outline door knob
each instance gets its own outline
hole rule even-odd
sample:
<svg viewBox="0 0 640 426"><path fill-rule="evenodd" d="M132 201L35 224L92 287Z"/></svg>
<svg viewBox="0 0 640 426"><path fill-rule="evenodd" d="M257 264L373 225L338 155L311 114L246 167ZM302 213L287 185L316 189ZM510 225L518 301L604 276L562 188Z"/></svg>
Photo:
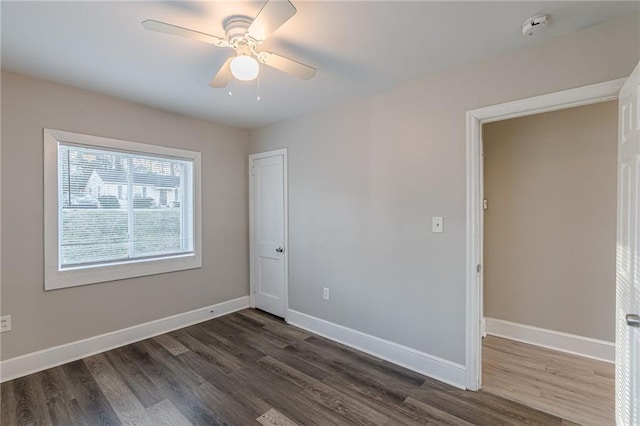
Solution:
<svg viewBox="0 0 640 426"><path fill-rule="evenodd" d="M282 253L284 252L284 248L283 247L279 247L274 250L278 253Z"/></svg>
<svg viewBox="0 0 640 426"><path fill-rule="evenodd" d="M626 317L626 321L627 325L633 327L640 328L640 315L636 314L627 314Z"/></svg>

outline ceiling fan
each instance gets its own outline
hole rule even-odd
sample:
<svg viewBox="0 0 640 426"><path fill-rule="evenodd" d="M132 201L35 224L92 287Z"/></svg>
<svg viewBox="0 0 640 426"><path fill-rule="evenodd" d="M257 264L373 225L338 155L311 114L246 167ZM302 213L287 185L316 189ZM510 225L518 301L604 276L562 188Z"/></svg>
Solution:
<svg viewBox="0 0 640 426"><path fill-rule="evenodd" d="M210 82L210 86L216 88L223 88L227 86L232 76L241 81L249 81L257 78L260 63L305 80L313 78L316 73L316 69L310 66L271 52L257 50L258 46L272 33L295 15L296 9L289 0L268 0L254 19L243 16L231 16L224 20L225 38L220 37L155 20L146 20L141 23L145 29L193 39L212 44L219 47L231 47L236 52L227 59Z"/></svg>

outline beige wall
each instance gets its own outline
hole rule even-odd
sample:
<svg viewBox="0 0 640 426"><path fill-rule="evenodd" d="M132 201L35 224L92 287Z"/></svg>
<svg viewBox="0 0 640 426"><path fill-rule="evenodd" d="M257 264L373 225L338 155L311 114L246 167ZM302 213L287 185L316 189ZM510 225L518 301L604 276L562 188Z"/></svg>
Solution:
<svg viewBox="0 0 640 426"><path fill-rule="evenodd" d="M86 91L15 74L3 73L1 81L2 203L1 313L12 315L13 330L2 334L2 359L85 338L243 296L248 295L248 224L247 173L248 135L246 131L172 114ZM198 151L202 153L203 189L203 267L198 269L45 292L43 288L43 131L44 127Z"/></svg>
<svg viewBox="0 0 640 426"><path fill-rule="evenodd" d="M483 126L485 198L490 202L484 216L484 291L485 316L608 341L614 341L616 211L617 121L617 101L491 123Z"/></svg>
<svg viewBox="0 0 640 426"><path fill-rule="evenodd" d="M412 81L376 95L255 130L250 133L250 151L257 152L284 147L289 147L290 305L292 309L408 346L457 363L465 364L465 232L466 221L465 184L465 112L471 109L627 76L639 59L639 24L637 15L538 43L527 48ZM444 234L431 233L431 216L444 216ZM326 286L331 288L331 301L322 301L322 289Z"/></svg>

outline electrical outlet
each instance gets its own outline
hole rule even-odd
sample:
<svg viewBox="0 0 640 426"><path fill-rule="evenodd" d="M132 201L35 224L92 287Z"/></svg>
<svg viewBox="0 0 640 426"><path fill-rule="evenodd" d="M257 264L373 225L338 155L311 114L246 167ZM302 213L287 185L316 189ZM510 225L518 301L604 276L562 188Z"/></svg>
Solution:
<svg viewBox="0 0 640 426"><path fill-rule="evenodd" d="M0 332L3 332L10 331L12 327L11 324L11 315L8 315L0 317Z"/></svg>
<svg viewBox="0 0 640 426"><path fill-rule="evenodd" d="M325 300L329 300L330 298L330 294L329 289L328 287L324 287L323 290L323 299Z"/></svg>

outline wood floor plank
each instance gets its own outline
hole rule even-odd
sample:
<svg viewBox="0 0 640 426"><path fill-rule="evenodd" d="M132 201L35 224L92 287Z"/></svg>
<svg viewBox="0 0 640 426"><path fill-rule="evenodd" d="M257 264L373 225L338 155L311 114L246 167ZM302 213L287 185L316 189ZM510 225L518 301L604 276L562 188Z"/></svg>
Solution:
<svg viewBox="0 0 640 426"><path fill-rule="evenodd" d="M17 410L16 402L14 392L14 380L0 384L0 424L5 425L14 425L18 423L16 418Z"/></svg>
<svg viewBox="0 0 640 426"><path fill-rule="evenodd" d="M130 359L126 351L121 348L117 348L105 353L108 361L119 371L121 376L124 381L144 407L148 407L154 405L159 402L164 398L156 385L142 372L133 359Z"/></svg>
<svg viewBox="0 0 640 426"><path fill-rule="evenodd" d="M332 351L320 351L316 345L303 341L285 348L286 351L311 363L315 366L320 366L333 374L339 373L356 382L364 380L370 385L374 383L383 383L382 387L388 391L390 396L397 398L398 402L403 401L406 396L406 391L421 386L425 379L415 373L409 374L401 370L389 368L387 364L378 359L372 359L367 356L364 361L362 359L345 356L342 350L336 352Z"/></svg>
<svg viewBox="0 0 640 426"><path fill-rule="evenodd" d="M488 413L499 418L504 420L509 424L532 424L553 425L561 423L561 419L554 415L547 412L536 410L523 404L507 399L501 397L488 392L469 392L455 388L445 388L438 391L447 395L447 398L454 400L460 400L465 404L481 412ZM433 387L425 383L421 389L424 390Z"/></svg>
<svg viewBox="0 0 640 426"><path fill-rule="evenodd" d="M423 402L417 400L411 397L407 397L403 404L404 406L408 408L417 415L416 417L420 419L424 424L443 425L468 426L472 426L473 424L443 411Z"/></svg>
<svg viewBox="0 0 640 426"><path fill-rule="evenodd" d="M485 357L488 361L484 363L488 379L495 378L505 378L520 377L522 384L534 383L547 389L558 388L573 392L578 397L584 397L596 402L600 400L609 400L614 391L613 380L593 375L593 370L585 369L571 371L571 369L558 366L546 366L542 369L534 370L523 366L520 361L509 356L505 360L503 355L488 351ZM496 358L503 361L496 363Z"/></svg>
<svg viewBox="0 0 640 426"><path fill-rule="evenodd" d="M131 425L152 426L153 423L143 406L131 390L125 383L109 362L104 354L100 354L84 359L85 364L123 425Z"/></svg>
<svg viewBox="0 0 640 426"><path fill-rule="evenodd" d="M412 395L416 400L424 402L439 410L450 413L463 420L479 426L520 425L524 424L535 425L560 425L560 419L550 420L546 422L540 422L530 419L530 414L527 410L528 407L523 406L522 416L515 417L511 414L503 414L500 410L490 406L484 406L482 402L464 398L460 398L453 393L438 390L428 389L423 389Z"/></svg>
<svg viewBox="0 0 640 426"><path fill-rule="evenodd" d="M238 416L242 416L240 420L244 422L252 420L270 406L248 387L245 382L237 380L235 376L227 374L217 368L211 368L213 366L192 352L180 355L181 359L188 367L201 374L208 381L193 390L203 403L221 408L217 412L226 422L230 419L239 421ZM229 413L230 406L235 409L237 413ZM269 383L270 389L273 383Z"/></svg>
<svg viewBox="0 0 640 426"><path fill-rule="evenodd" d="M264 327L276 331L296 340L304 340L312 335L310 332L296 327L291 327L283 320L260 311L252 309L242 311L238 312L239 315L256 319L258 319L264 323Z"/></svg>
<svg viewBox="0 0 640 426"><path fill-rule="evenodd" d="M277 357L287 345L285 341L276 341L265 335L258 333L247 333L238 334L235 339L241 345L245 347L252 347L264 356L268 355Z"/></svg>
<svg viewBox="0 0 640 426"><path fill-rule="evenodd" d="M215 407L207 407L198 400L192 397L192 388L189 383L183 381L183 377L177 374L169 368L159 363L148 353L142 348L146 347L139 342L128 346L125 349L130 352L130 358L134 360L141 369L161 391L164 398L169 399L190 422L194 425L220 425L224 423L215 411ZM193 352L190 351L180 355L183 356L189 355Z"/></svg>
<svg viewBox="0 0 640 426"><path fill-rule="evenodd" d="M118 418L113 409L105 397L85 365L83 361L79 360L63 365L62 368L69 381L73 383L74 389L75 399L82 413L84 422L89 424L100 425L120 425L121 423Z"/></svg>
<svg viewBox="0 0 640 426"><path fill-rule="evenodd" d="M276 356L276 358L297 370L305 374L318 380L322 380L330 376L335 373L330 368L310 362L302 357L298 356L296 352L287 350L292 347L290 345L279 352Z"/></svg>
<svg viewBox="0 0 640 426"><path fill-rule="evenodd" d="M213 326L215 322L211 321L201 324L198 328L197 334L192 332L191 335L205 343L206 341L208 347L214 346L218 348L223 349L234 356L239 360L245 363L253 363L266 355L251 344L246 344L246 341L241 338L236 334L228 335L224 329L222 331L216 327Z"/></svg>
<svg viewBox="0 0 640 426"><path fill-rule="evenodd" d="M245 361L234 354L230 352L224 348L221 348L216 345L209 344L205 344L205 350L215 359L220 362L220 365L228 372L234 371L241 368L245 365Z"/></svg>
<svg viewBox="0 0 640 426"><path fill-rule="evenodd" d="M56 368L52 368L44 371L33 377L39 379L40 384L51 419L53 424L58 425L69 425L73 423L72 416L69 412L66 401L73 398L68 398L68 393L62 371Z"/></svg>
<svg viewBox="0 0 640 426"><path fill-rule="evenodd" d="M87 418L84 413L79 404L75 398L67 402L68 411L72 419L71 424L75 426L93 426L99 424L91 417Z"/></svg>
<svg viewBox="0 0 640 426"><path fill-rule="evenodd" d="M175 406L167 399L163 399L163 400L147 408L147 411L155 426L193 426Z"/></svg>
<svg viewBox="0 0 640 426"><path fill-rule="evenodd" d="M338 356L342 358L351 360L355 363L369 366L376 369L380 364L382 360L371 355L359 351L355 351L348 347L320 336L313 335L303 341L314 346L321 352L333 357Z"/></svg>
<svg viewBox="0 0 640 426"><path fill-rule="evenodd" d="M254 406L250 400L243 400L234 398L232 394L223 391L217 388L212 384L207 382L195 389L193 394L205 404L216 407L218 413L225 423L232 425L242 425L254 423L256 417L260 411Z"/></svg>
<svg viewBox="0 0 640 426"><path fill-rule="evenodd" d="M242 385L229 379L233 377L223 370L216 364L211 364L207 359L200 356L195 351L191 351L181 355L180 360L189 368L204 378L205 382L214 383L221 387L225 390L231 392Z"/></svg>
<svg viewBox="0 0 640 426"><path fill-rule="evenodd" d="M265 322L268 317L268 314L257 316L246 316L239 313L235 315L231 315L223 317L224 320L234 323L242 329L247 330L253 329L258 330L262 329L265 325Z"/></svg>
<svg viewBox="0 0 640 426"><path fill-rule="evenodd" d="M258 396L268 404L260 412L264 412L273 407L298 423L306 425L338 425L349 424L348 420L339 412L326 407L316 398L310 398L301 392L278 374L257 365L251 368L243 369L232 373L232 376L244 384L253 394ZM268 383L269 392L265 392L264 383Z"/></svg>
<svg viewBox="0 0 640 426"><path fill-rule="evenodd" d="M189 349L176 340L171 336L167 334L163 334L165 335L160 335L153 338L155 341L161 345L168 351L173 355L176 356L188 351Z"/></svg>
<svg viewBox="0 0 640 426"><path fill-rule="evenodd" d="M20 378L13 381L16 410L15 420L17 425L34 425L38 426L43 425L53 425L44 397L34 375L24 377Z"/></svg>
<svg viewBox="0 0 640 426"><path fill-rule="evenodd" d="M614 366L608 363L564 353L492 336L487 336L483 341L483 387L484 391L554 414L569 421L585 425L614 425Z"/></svg>
<svg viewBox="0 0 640 426"><path fill-rule="evenodd" d="M242 332L242 330L223 322L224 317L220 317L215 320L204 322L199 324L193 327L198 327L216 333L216 335L220 336L224 338L232 338L236 336L240 332ZM189 330L189 327L180 330Z"/></svg>
<svg viewBox="0 0 640 426"><path fill-rule="evenodd" d="M276 410L272 408L257 418L257 422L264 426L298 426L297 424Z"/></svg>
<svg viewBox="0 0 640 426"><path fill-rule="evenodd" d="M201 376L191 369L186 367L179 359L179 356L172 356L167 350L152 339L148 339L137 343L138 347L146 353L152 360L155 363L162 366L167 370L173 372L174 375L179 376L181 381L190 386L198 386L206 381ZM181 356L189 353L189 351L179 355Z"/></svg>
<svg viewBox="0 0 640 426"><path fill-rule="evenodd" d="M191 333L200 334L193 331L189 332L185 330L185 331L176 332L175 335L177 340L187 347L198 356L204 359L209 363L215 366L226 373L232 372L241 367L241 363L231 355L225 353L225 356L221 356L219 351L209 346L201 340L192 336Z"/></svg>
<svg viewBox="0 0 640 426"><path fill-rule="evenodd" d="M389 421L389 418L379 411L373 410L360 402L300 372L269 356L258 361L260 365L264 366L272 371L276 372L288 381L298 387L304 392L315 398L318 402L330 409L339 412L355 424L383 424Z"/></svg>
<svg viewBox="0 0 640 426"><path fill-rule="evenodd" d="M356 389L363 393L381 400L388 401L399 406L405 400L411 390L410 387L400 387L395 385L391 380L387 381L377 378L374 374L368 375L363 375L356 371L350 370L346 365L339 363L335 363L335 373L326 378L322 381L326 383L332 383L336 386L340 386L341 389L348 388Z"/></svg>
<svg viewBox="0 0 640 426"><path fill-rule="evenodd" d="M347 378L340 375L334 375L323 380L324 383L359 401L375 410L379 410L389 417L388 425L401 425L430 424L429 419L423 416L416 410L403 406L404 398L398 401L398 398L388 398L386 390L382 391L379 385L371 386L367 385L365 380L354 382Z"/></svg>
<svg viewBox="0 0 640 426"><path fill-rule="evenodd" d="M277 330L270 329L263 326L259 327L257 322L251 322L244 318L236 318L235 315L221 318L224 322L232 327L235 327L241 334L241 336L245 336L249 338L256 338L261 339L264 343L268 343L274 347L274 348L281 349L291 344L295 343L296 339L278 332Z"/></svg>

